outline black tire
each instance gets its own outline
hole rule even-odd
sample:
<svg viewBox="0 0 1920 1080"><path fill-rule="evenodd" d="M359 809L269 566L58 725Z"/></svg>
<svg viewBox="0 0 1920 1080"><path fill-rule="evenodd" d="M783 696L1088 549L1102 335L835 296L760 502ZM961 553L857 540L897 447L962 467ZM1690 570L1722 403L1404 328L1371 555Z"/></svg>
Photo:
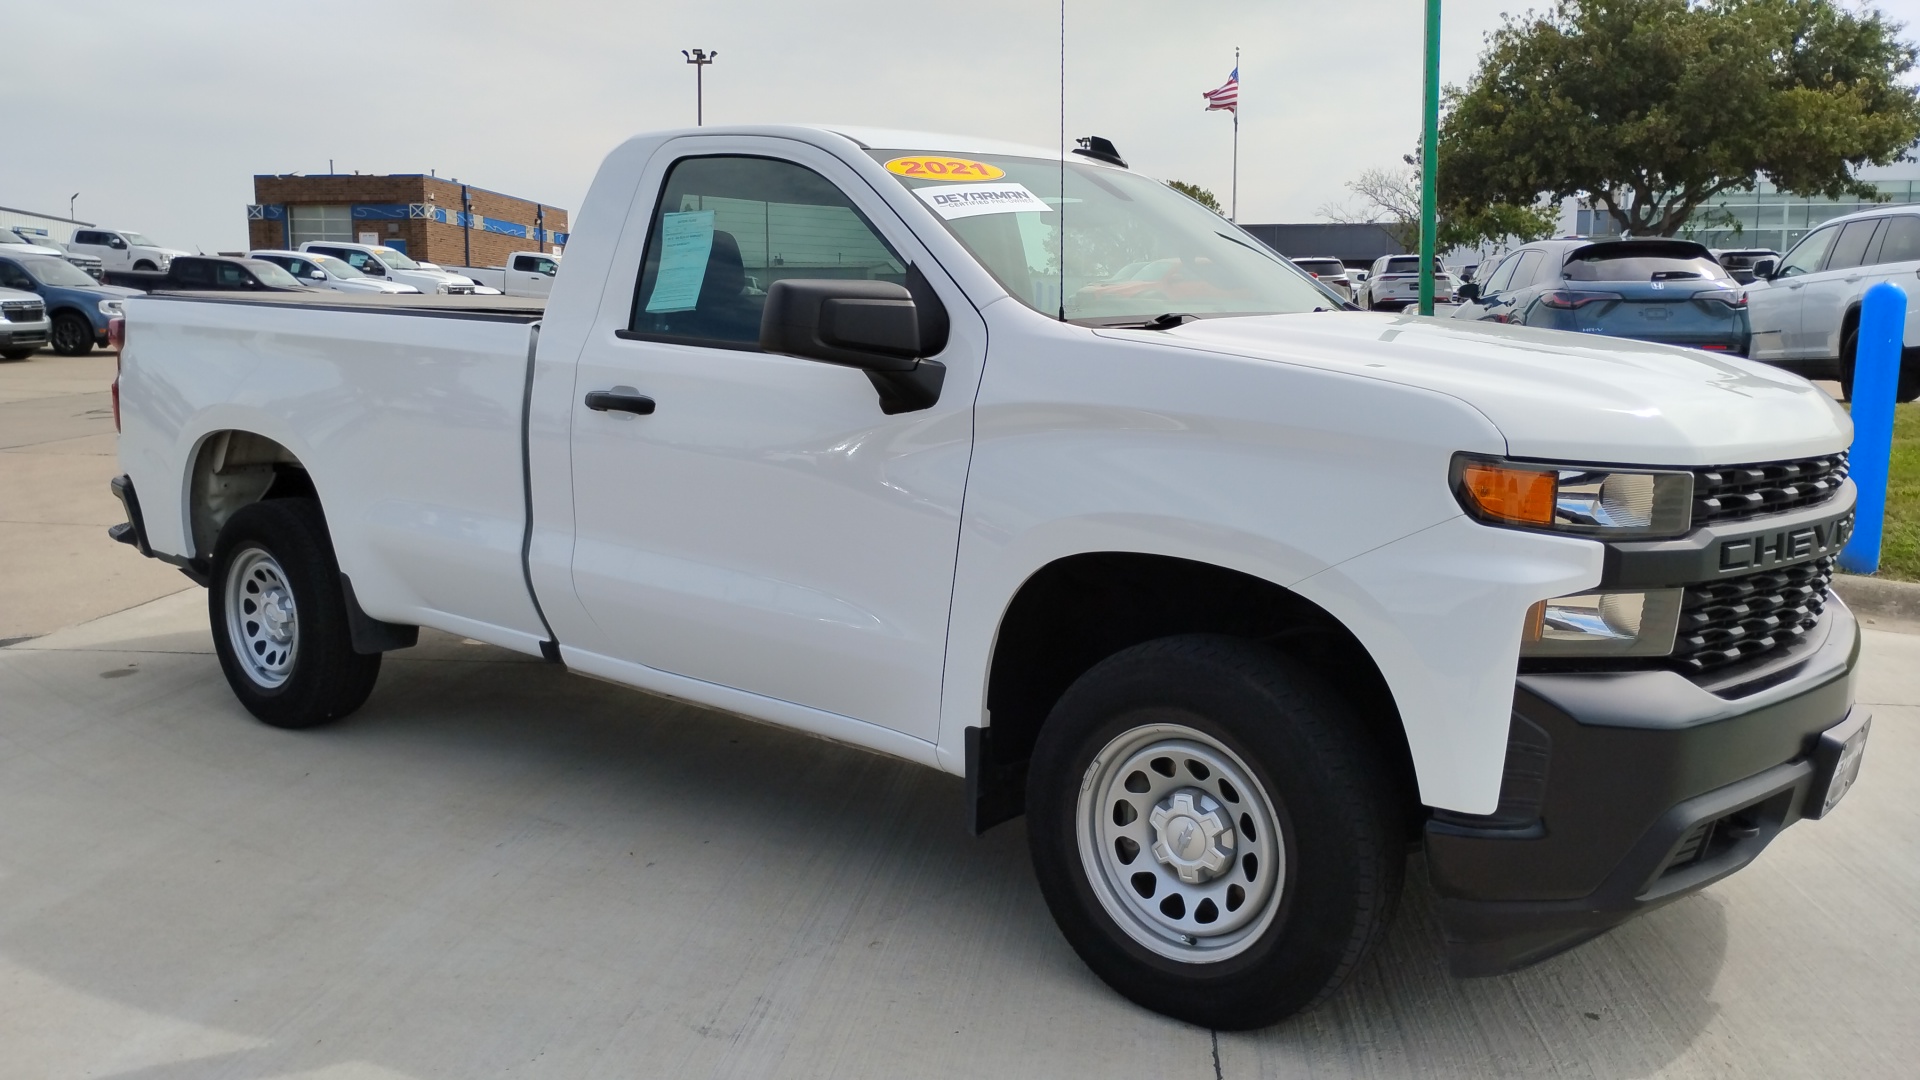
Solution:
<svg viewBox="0 0 1920 1080"><path fill-rule="evenodd" d="M1920 350L1909 349L1903 351L1900 371L1895 390L1896 403L1904 404L1920 399ZM1842 354L1838 363L1842 400L1852 401L1858 338L1858 332L1854 330L1849 332L1842 346Z"/></svg>
<svg viewBox="0 0 1920 1080"><path fill-rule="evenodd" d="M382 656L357 654L351 644L343 590L323 515L315 499L272 499L244 507L230 518L216 540L209 591L209 611L217 655L230 687L249 712L267 724L284 728L305 728L345 717L367 701L377 678ZM292 631L283 647L271 638L263 611L269 605ZM258 654L254 660L242 660L243 648ZM246 618L248 612L263 615L258 621ZM284 595L291 608L277 602Z"/></svg>
<svg viewBox="0 0 1920 1080"><path fill-rule="evenodd" d="M136 262L131 268L136 271L154 271L159 268L153 262L143 259Z"/></svg>
<svg viewBox="0 0 1920 1080"><path fill-rule="evenodd" d="M1841 352L1838 362L1838 378L1841 388L1841 400L1851 402L1858 342L1858 333L1857 329L1849 331L1843 341Z"/></svg>
<svg viewBox="0 0 1920 1080"><path fill-rule="evenodd" d="M1389 768L1345 703L1305 668L1257 643L1210 634L1159 639L1118 652L1081 676L1058 702L1041 731L1030 766L1027 795L1030 849L1041 888L1059 928L1088 966L1115 990L1144 1007L1211 1029L1262 1027L1326 999L1354 971L1390 923L1404 874L1405 838L1394 808ZM1268 914L1238 930L1241 940L1217 959L1198 960L1201 939L1187 936L1185 959L1179 941L1157 940L1150 921L1125 914L1131 901L1087 865L1106 851L1082 845L1080 829L1103 833L1107 778L1128 769L1126 753L1159 754L1162 742L1127 744L1139 734L1183 729L1200 734L1228 752L1262 790L1238 793L1250 804L1264 796L1277 818L1278 880L1267 892ZM1118 854L1113 869L1165 872L1169 859L1135 845L1136 855ZM1245 856L1230 848L1222 882L1237 873ZM1111 815L1117 826L1137 820L1116 805ZM1171 782L1186 783L1186 773L1169 764ZM1123 780L1127 791L1137 791L1138 769ZM1159 815L1179 796L1170 794L1153 809ZM1252 849L1243 826L1236 842ZM1174 844L1187 846L1191 824ZM1173 902L1174 883L1160 909Z"/></svg>
<svg viewBox="0 0 1920 1080"><path fill-rule="evenodd" d="M57 312L52 321L50 340L53 350L61 356L76 356L88 354L94 347L95 335L92 323L83 314L72 311Z"/></svg>
<svg viewBox="0 0 1920 1080"><path fill-rule="evenodd" d="M11 348L0 351L0 356L7 360L14 361L26 359L38 352L38 346L33 347Z"/></svg>

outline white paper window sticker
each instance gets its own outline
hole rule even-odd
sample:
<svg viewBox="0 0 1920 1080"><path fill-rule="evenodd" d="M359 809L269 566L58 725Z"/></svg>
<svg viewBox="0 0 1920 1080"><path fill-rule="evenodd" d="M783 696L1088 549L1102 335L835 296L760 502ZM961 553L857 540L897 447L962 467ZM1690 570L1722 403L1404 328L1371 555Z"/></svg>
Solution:
<svg viewBox="0 0 1920 1080"><path fill-rule="evenodd" d="M695 310L710 257L715 227L715 211L666 212L662 217L662 241L660 261L654 285L644 309L648 313L668 313Z"/></svg>
<svg viewBox="0 0 1920 1080"><path fill-rule="evenodd" d="M913 189L916 194L944 219L950 220L988 214L1031 212L1052 212L1052 208L1023 185L1015 182L1000 183L973 183L963 187L928 186Z"/></svg>

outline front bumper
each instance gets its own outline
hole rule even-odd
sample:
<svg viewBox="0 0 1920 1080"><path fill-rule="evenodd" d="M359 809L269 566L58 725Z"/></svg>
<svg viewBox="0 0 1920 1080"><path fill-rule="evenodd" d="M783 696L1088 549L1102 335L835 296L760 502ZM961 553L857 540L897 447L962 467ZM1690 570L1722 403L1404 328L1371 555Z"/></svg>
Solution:
<svg viewBox="0 0 1920 1080"><path fill-rule="evenodd" d="M1520 675L1516 688L1512 730L1499 810L1487 817L1437 812L1426 826L1427 861L1453 970L1457 975L1489 975L1515 970L1563 951L1639 914L1705 887L1747 865L1786 825L1820 814L1835 765L1833 731L1850 734L1868 722L1853 702L1853 675L1861 648L1857 623L1835 598L1817 627L1785 655L1768 659L1735 678L1701 682L1664 670Z"/></svg>
<svg viewBox="0 0 1920 1080"><path fill-rule="evenodd" d="M43 319L37 322L19 323L0 321L0 348L22 348L28 346L43 346L49 341L51 322Z"/></svg>

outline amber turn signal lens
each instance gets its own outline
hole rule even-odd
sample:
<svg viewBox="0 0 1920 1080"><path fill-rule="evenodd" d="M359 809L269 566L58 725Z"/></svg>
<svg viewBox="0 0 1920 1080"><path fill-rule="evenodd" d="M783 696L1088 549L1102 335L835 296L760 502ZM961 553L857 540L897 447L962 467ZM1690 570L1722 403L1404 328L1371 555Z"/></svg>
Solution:
<svg viewBox="0 0 1920 1080"><path fill-rule="evenodd" d="M1462 473L1462 487L1475 506L1486 517L1510 523L1551 526L1555 519L1557 472L1524 469L1478 461L1467 463Z"/></svg>

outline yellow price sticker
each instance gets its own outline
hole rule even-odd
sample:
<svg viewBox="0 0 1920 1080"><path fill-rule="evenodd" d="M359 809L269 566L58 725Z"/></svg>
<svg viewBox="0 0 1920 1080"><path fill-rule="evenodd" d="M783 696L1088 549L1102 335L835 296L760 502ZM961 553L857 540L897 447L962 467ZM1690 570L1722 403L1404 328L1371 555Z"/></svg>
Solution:
<svg viewBox="0 0 1920 1080"><path fill-rule="evenodd" d="M986 163L957 157L918 155L895 158L885 163L885 169L894 174L918 179L944 181L982 181L998 179L1005 176L1004 170Z"/></svg>

